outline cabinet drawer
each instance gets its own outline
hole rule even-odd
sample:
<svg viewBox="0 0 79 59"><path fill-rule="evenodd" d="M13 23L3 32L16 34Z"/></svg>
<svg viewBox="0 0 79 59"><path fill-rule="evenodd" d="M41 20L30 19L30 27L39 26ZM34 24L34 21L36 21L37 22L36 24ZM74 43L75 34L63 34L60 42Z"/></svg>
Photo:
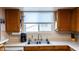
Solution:
<svg viewBox="0 0 79 59"><path fill-rule="evenodd" d="M31 47L27 46L29 47L24 47L24 51L35 51L39 50L39 46L29 46Z"/></svg>
<svg viewBox="0 0 79 59"><path fill-rule="evenodd" d="M40 45L39 50L44 51L48 51L52 49L50 46L41 46Z"/></svg>
<svg viewBox="0 0 79 59"><path fill-rule="evenodd" d="M66 46L55 46L54 49L68 49L70 47Z"/></svg>

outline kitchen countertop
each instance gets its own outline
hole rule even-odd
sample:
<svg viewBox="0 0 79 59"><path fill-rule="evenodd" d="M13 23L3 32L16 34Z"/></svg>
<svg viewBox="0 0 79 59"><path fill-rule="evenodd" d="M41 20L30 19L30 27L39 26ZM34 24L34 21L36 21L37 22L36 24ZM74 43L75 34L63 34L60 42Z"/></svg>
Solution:
<svg viewBox="0 0 79 59"><path fill-rule="evenodd" d="M4 40L0 40L0 44L2 44L8 41L10 39L6 39Z"/></svg>
<svg viewBox="0 0 79 59"><path fill-rule="evenodd" d="M27 44L27 42L21 43L11 44L7 44L4 46L9 47L18 47L31 46L53 46L56 45L54 46L59 45L67 45L74 49L74 50L78 51L79 49L79 42L75 42L65 41L50 41L50 44Z"/></svg>

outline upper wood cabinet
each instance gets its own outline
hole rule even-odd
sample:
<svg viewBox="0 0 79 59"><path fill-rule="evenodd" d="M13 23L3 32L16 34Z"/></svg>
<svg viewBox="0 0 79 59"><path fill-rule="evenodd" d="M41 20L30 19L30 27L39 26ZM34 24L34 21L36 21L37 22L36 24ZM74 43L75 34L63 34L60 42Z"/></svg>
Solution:
<svg viewBox="0 0 79 59"><path fill-rule="evenodd" d="M57 24L57 28L59 32L70 32L71 30L71 16L72 10L70 9L59 9L56 13Z"/></svg>
<svg viewBox="0 0 79 59"><path fill-rule="evenodd" d="M76 19L76 32L79 32L79 8L77 8L76 11L76 16L77 14Z"/></svg>
<svg viewBox="0 0 79 59"><path fill-rule="evenodd" d="M79 8L75 8L73 9L72 18L72 31L78 33L79 31Z"/></svg>
<svg viewBox="0 0 79 59"><path fill-rule="evenodd" d="M79 8L74 8L72 9L60 9L56 12L57 26L59 32L65 32L68 33L66 32L70 33L68 32L73 33L79 33Z"/></svg>
<svg viewBox="0 0 79 59"><path fill-rule="evenodd" d="M73 9L72 12L72 17L71 26L71 30L72 32L76 32L76 9Z"/></svg>
<svg viewBox="0 0 79 59"><path fill-rule="evenodd" d="M19 32L20 30L20 13L19 9L6 9L5 12L6 25L6 32Z"/></svg>

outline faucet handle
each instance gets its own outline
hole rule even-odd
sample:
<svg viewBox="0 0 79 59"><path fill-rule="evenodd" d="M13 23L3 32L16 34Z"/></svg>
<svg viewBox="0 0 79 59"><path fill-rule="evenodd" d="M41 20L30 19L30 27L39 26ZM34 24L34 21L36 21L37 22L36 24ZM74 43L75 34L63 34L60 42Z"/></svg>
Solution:
<svg viewBox="0 0 79 59"><path fill-rule="evenodd" d="M47 40L49 39L46 39L48 45L49 44L51 43Z"/></svg>

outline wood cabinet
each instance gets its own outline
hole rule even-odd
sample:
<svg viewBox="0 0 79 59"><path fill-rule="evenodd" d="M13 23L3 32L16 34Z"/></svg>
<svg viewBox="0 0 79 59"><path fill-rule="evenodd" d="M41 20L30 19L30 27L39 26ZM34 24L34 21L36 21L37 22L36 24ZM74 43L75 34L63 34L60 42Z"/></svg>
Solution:
<svg viewBox="0 0 79 59"><path fill-rule="evenodd" d="M79 34L79 8L77 8L76 11L76 32L78 32Z"/></svg>
<svg viewBox="0 0 79 59"><path fill-rule="evenodd" d="M20 30L20 13L19 9L6 9L5 12L6 25L6 32L19 32Z"/></svg>
<svg viewBox="0 0 79 59"><path fill-rule="evenodd" d="M60 32L64 32L68 33L66 32L71 33L79 33L79 8L75 8L71 9L59 9L56 13L57 27L58 31Z"/></svg>
<svg viewBox="0 0 79 59"><path fill-rule="evenodd" d="M57 24L57 28L59 32L70 32L71 30L71 18L72 10L70 9L59 9L56 13Z"/></svg>
<svg viewBox="0 0 79 59"><path fill-rule="evenodd" d="M24 47L24 51L70 51L70 47L65 45L57 45L59 46L55 45L57 46L28 46Z"/></svg>
<svg viewBox="0 0 79 59"><path fill-rule="evenodd" d="M76 10L74 8L72 12L72 17L71 26L71 30L72 32L76 32Z"/></svg>
<svg viewBox="0 0 79 59"><path fill-rule="evenodd" d="M0 44L0 51L4 51L5 49L3 44Z"/></svg>
<svg viewBox="0 0 79 59"><path fill-rule="evenodd" d="M79 33L79 8L75 8L73 9L72 18L72 31L78 33Z"/></svg>

